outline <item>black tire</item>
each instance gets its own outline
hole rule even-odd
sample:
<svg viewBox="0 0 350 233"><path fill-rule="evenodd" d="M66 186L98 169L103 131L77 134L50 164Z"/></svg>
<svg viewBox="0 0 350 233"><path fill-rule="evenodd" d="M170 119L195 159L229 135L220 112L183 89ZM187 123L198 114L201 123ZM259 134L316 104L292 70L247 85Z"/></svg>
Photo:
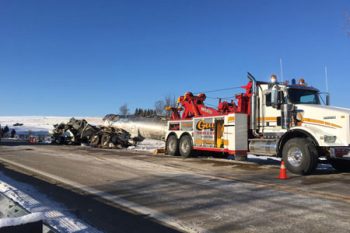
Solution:
<svg viewBox="0 0 350 233"><path fill-rule="evenodd" d="M99 135L95 135L91 138L90 143L90 145L94 147L98 147L98 146L100 142L100 136Z"/></svg>
<svg viewBox="0 0 350 233"><path fill-rule="evenodd" d="M111 141L111 136L108 134L103 134L101 138L101 146L104 148L109 148L109 144Z"/></svg>
<svg viewBox="0 0 350 233"><path fill-rule="evenodd" d="M176 136L174 135L170 135L167 140L166 143L166 153L169 155L174 156L178 156L179 154L179 149L178 140Z"/></svg>
<svg viewBox="0 0 350 233"><path fill-rule="evenodd" d="M60 137L56 138L54 142L55 142L55 144L61 145L65 144L65 138L62 136L58 136Z"/></svg>
<svg viewBox="0 0 350 233"><path fill-rule="evenodd" d="M338 171L341 172L350 172L350 162L349 160L339 159L330 159L329 161L333 168Z"/></svg>
<svg viewBox="0 0 350 233"><path fill-rule="evenodd" d="M179 150L180 154L183 158L187 158L191 156L192 154L193 148L193 144L192 139L189 135L185 135L181 137L179 144Z"/></svg>
<svg viewBox="0 0 350 233"><path fill-rule="evenodd" d="M283 160L285 163L286 167L290 172L301 175L305 175L310 174L316 169L318 161L318 155L317 150L314 144L309 140L305 138L292 138L286 142L286 143L283 147L282 156L283 154Z"/></svg>

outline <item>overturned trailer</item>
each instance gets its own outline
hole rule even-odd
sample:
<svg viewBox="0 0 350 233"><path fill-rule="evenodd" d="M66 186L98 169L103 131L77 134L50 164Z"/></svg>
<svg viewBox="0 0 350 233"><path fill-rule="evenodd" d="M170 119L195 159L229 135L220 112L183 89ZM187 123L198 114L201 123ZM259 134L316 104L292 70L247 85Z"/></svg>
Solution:
<svg viewBox="0 0 350 233"><path fill-rule="evenodd" d="M131 137L131 134L125 130L118 128L107 126L96 126L89 124L85 119L81 120L71 118L69 122L60 124L54 125L54 129L52 133L52 143L57 144L63 144L74 145L87 144L91 146L97 147L108 148L126 148L132 145L136 145L136 143L142 141L144 138L138 135L134 137Z"/></svg>
<svg viewBox="0 0 350 233"><path fill-rule="evenodd" d="M128 116L126 117L113 114L108 114L103 118L104 126L110 126L114 128L121 129L128 131L132 136L140 136L146 138L160 140L164 140L164 136L167 129L167 122L165 118L157 116L150 117L132 116Z"/></svg>

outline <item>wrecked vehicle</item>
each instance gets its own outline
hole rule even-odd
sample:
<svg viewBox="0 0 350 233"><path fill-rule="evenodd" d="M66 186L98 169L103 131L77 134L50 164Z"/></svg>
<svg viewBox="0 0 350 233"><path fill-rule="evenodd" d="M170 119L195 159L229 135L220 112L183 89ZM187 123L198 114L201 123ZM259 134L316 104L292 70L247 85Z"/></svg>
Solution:
<svg viewBox="0 0 350 233"><path fill-rule="evenodd" d="M140 135L146 138L158 140L164 140L164 136L167 128L167 122L165 118L157 116L150 117L134 116L132 115L127 117L113 114L107 114L103 119L104 125L123 129L127 131L133 135Z"/></svg>
<svg viewBox="0 0 350 233"><path fill-rule="evenodd" d="M137 145L137 142L143 141L144 138L140 136L131 137L130 133L122 129L113 127L105 126L96 126L89 124L85 119L81 120L71 118L69 122L60 124L54 125L54 129L52 135L52 143L57 144L78 145L83 144L87 144L94 147L107 148L126 148L133 145Z"/></svg>

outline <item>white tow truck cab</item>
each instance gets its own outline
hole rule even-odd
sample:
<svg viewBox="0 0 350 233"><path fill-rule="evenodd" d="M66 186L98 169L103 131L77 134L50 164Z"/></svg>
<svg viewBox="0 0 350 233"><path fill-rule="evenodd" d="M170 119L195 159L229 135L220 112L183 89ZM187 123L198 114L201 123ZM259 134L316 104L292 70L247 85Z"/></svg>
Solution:
<svg viewBox="0 0 350 233"><path fill-rule="evenodd" d="M237 95L238 105L233 102L229 103L219 104L218 110L204 106L205 95L193 96L187 93L178 99L183 108L172 108L173 113L166 132L166 147L167 153L173 155L180 154L184 157L190 156L193 151L207 151L218 152L235 155L235 159L242 160L249 154L282 157L288 170L297 174L311 174L317 166L320 157L324 157L336 169L340 171L350 171L350 109L333 107L329 106L329 97L327 93L324 104L319 90L306 84L302 78L297 84L294 79L291 84L277 82L276 76L272 76L272 82L258 82L249 72L247 77L250 81L246 87L246 93Z"/></svg>

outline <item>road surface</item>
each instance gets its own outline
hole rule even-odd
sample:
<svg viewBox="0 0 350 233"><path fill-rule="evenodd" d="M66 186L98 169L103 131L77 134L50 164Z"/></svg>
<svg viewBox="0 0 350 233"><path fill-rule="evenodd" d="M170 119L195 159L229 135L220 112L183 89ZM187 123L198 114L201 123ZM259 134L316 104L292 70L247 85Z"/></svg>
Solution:
<svg viewBox="0 0 350 233"><path fill-rule="evenodd" d="M94 149L89 147L40 145L1 145L0 150L0 161L9 169L13 169L36 177L67 190L74 190L75 194L84 199L99 197L97 201L131 215L127 223L124 217L114 218L114 227L105 228L104 231L117 232L138 232L143 224L150 228L141 228L149 232L251 232L350 232L350 173L338 173L329 168L317 170L316 174L306 177L289 174L290 179L283 181L277 179L280 164L273 160L256 160L248 163L214 159L197 158L185 159L161 155L154 156L149 154L125 151ZM137 219L133 223L133 216Z"/></svg>

